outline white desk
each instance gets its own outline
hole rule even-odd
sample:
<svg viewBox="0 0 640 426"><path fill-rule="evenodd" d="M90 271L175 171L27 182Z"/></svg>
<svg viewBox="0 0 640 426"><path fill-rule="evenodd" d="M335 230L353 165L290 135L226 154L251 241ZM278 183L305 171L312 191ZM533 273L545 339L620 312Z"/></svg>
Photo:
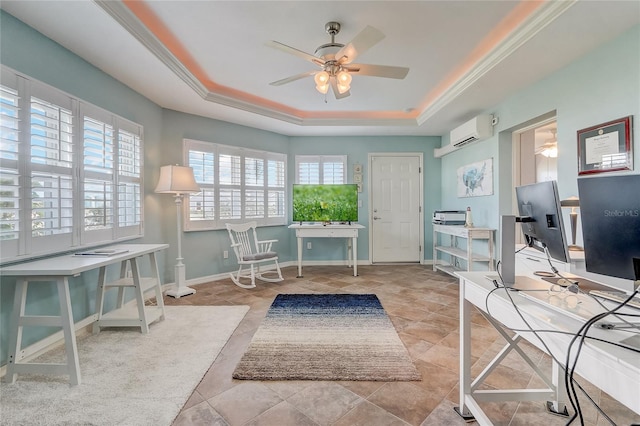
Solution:
<svg viewBox="0 0 640 426"><path fill-rule="evenodd" d="M90 270L99 269L99 277L94 328L94 332L98 332L101 326L139 326L144 334L149 332L149 324L158 319L164 319L164 310L161 287L155 253L167 248L168 244L122 244L108 248L128 250L124 253L108 257L65 255L42 259L4 267L0 271L1 275L17 277L13 309L10 319L6 381L14 384L18 373L57 374L69 374L71 384L80 384L81 380L69 286L69 278ZM24 356L22 352L22 335L25 326L53 326L62 328L65 344L66 364L46 364L21 362ZM60 308L60 316L25 315L28 284L37 282L56 285L58 293ZM103 315L104 292L111 287L119 288L118 308L122 308L124 300L124 288L129 287L134 289L137 305L137 316L128 318L122 315L123 309L118 309ZM152 276L147 278L140 277L138 258L149 255ZM106 266L121 263L120 279L113 282L106 283ZM154 289L157 302L157 306L144 307L143 292ZM126 278L127 262L130 266L131 278Z"/></svg>
<svg viewBox="0 0 640 426"><path fill-rule="evenodd" d="M524 358L549 388L537 389L480 390L483 381L512 349L524 354L517 345L520 340L525 339L540 349L547 352L532 332L518 332L512 337L502 329L502 324L508 324L511 329L529 329L515 310L504 289L500 289L492 293L487 300L490 291L495 288L492 282L486 279L487 272L459 272L460 282L460 405L459 410L463 416L473 416L482 425L493 424L477 403L483 401L518 400L551 400L554 409L561 411L567 400L563 368L554 362L551 377L542 372L528 357ZM575 372L604 391L636 413L640 414L640 355L630 350L587 339L580 354ZM475 306L507 341L507 345L474 381L471 376L471 316ZM512 291L512 297L526 320L534 329L567 331L574 334L583 323L558 311L549 309L538 303L530 301ZM564 363L571 336L557 333L540 333L555 358ZM616 342L626 339L630 334L615 330L603 330L592 327L588 335ZM581 397L582 405L589 404ZM487 302L491 316L487 315Z"/></svg>
<svg viewBox="0 0 640 426"><path fill-rule="evenodd" d="M331 224L327 225L321 224L293 224L288 227L291 229L295 229L297 240L298 268L298 278L302 277L303 238L348 238L348 266L350 266L353 258L353 275L357 277L357 246L358 230L364 229L364 225L354 224L349 225L345 224Z"/></svg>

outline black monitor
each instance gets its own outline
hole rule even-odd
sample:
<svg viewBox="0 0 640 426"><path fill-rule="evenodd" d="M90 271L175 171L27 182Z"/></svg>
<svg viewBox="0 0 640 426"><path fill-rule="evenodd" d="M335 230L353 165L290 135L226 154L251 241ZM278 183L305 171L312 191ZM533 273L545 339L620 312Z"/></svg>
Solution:
<svg viewBox="0 0 640 426"><path fill-rule="evenodd" d="M640 259L640 174L629 174L604 177L594 177L578 179L579 198L586 267L586 271L608 276L634 280L638 278L634 272L633 259Z"/></svg>
<svg viewBox="0 0 640 426"><path fill-rule="evenodd" d="M556 181L548 181L516 187L516 195L519 214L519 221L528 246L545 252L545 247L550 257L561 262L569 263L569 257L568 248L557 187Z"/></svg>

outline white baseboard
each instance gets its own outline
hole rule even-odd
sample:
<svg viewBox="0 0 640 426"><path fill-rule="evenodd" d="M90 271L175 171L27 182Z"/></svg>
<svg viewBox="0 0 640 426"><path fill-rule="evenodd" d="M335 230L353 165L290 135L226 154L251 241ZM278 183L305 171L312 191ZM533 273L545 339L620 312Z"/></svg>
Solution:
<svg viewBox="0 0 640 426"><path fill-rule="evenodd" d="M187 286L192 286L225 279L229 278L229 274L237 271L233 270L233 271L190 279L186 281ZM347 266L347 260L325 261L312 261L304 260L304 266ZM285 262L279 262L280 268L296 266L297 268L297 261L289 261ZM265 265L262 269L267 271L275 269L275 265ZM163 290L171 288L176 284L174 283L163 284ZM372 264L368 261L359 260L358 265L368 265Z"/></svg>

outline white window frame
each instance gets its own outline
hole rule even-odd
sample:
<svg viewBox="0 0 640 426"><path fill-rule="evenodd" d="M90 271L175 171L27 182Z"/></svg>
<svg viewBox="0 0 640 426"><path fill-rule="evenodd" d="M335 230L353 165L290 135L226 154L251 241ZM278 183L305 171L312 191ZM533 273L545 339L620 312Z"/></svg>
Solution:
<svg viewBox="0 0 640 426"><path fill-rule="evenodd" d="M347 183L347 155L295 155L295 174L296 172L295 183L298 184L343 184ZM318 165L318 181L309 181L302 178L302 174L301 165L310 163ZM332 164L342 164L342 180L337 180L332 176L327 176L328 170L325 169Z"/></svg>
<svg viewBox="0 0 640 426"><path fill-rule="evenodd" d="M210 142L188 139L183 139L183 164L194 168L194 175L201 189L209 194L202 193L185 196L183 220L183 228L186 232L225 229L226 223L240 223L255 220L259 226L273 226L288 224L287 201L287 154L238 147ZM236 179L231 182L221 183L220 178L220 156L231 156L239 159ZM237 194L234 217L223 217L221 211L221 199L223 191L233 191ZM263 183L251 182L248 178L247 159L263 160ZM270 180L269 164L278 165L277 182ZM203 153L203 164L197 164L191 158L191 153ZM196 210L206 209L198 220L192 217L192 209ZM277 199L275 212L270 207L270 194ZM247 196L253 193L259 194L263 193L256 200ZM247 209L254 202L255 210ZM252 215L249 211L259 212ZM261 205L263 210L259 215Z"/></svg>
<svg viewBox="0 0 640 426"><path fill-rule="evenodd" d="M0 182L0 197L10 193L10 202L14 202L16 194L21 213L17 216L5 202L0 205L0 223L5 229L14 228L13 232L0 230L0 264L87 248L144 236L143 187L143 127L79 99L51 86L2 66L2 86L18 93L18 131L14 132L2 127L2 149L0 153L0 171L17 175L18 187L3 178ZM46 134L54 137L46 146L59 151L64 161L58 161L55 152L45 158L37 154L43 150L32 151L34 146L33 130L43 133L33 117L50 120L32 110L32 103L35 98L56 108L65 108L71 117L70 131L66 132L65 142L58 141L55 136L63 131L62 126L46 128ZM86 170L85 155L85 115L112 127L113 156L102 173ZM54 219L61 223L61 228L38 236L33 230L36 222L34 214L43 207L34 205L33 196L36 190L42 192L42 185L33 180L34 172L50 180L60 176L68 182L65 195L52 186L51 205L45 209L63 212ZM100 180L110 193L103 191L104 197L110 201L107 209L104 203L96 202L102 207L104 227L89 229L85 225L85 209L88 204L85 195L85 186L91 179ZM123 159L130 165L126 171L120 167L119 152L123 152ZM119 224L119 214L129 220L126 225ZM128 144L120 146L120 137L127 135ZM4 126L5 112L3 108L0 112ZM9 146L17 140L17 149ZM8 123L17 121L9 117ZM19 216L17 223L12 219Z"/></svg>

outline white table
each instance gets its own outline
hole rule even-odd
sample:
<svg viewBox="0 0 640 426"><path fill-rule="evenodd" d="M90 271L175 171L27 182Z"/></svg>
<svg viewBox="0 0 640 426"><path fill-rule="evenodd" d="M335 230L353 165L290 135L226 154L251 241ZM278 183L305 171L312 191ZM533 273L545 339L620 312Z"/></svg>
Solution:
<svg viewBox="0 0 640 426"><path fill-rule="evenodd" d="M302 278L303 238L347 238L348 250L348 266L351 266L353 258L353 275L357 276L357 246L358 230L364 229L364 225L356 224L293 224L288 227L295 230L297 239L298 271L298 278Z"/></svg>
<svg viewBox="0 0 640 426"><path fill-rule="evenodd" d="M528 329L503 289L496 290L487 298L494 285L486 276L487 272L457 272L460 279L460 407L455 409L464 417L474 417L482 425L492 424L477 402L484 401L529 400L549 400L553 410L561 412L568 401L564 381L564 368L553 361L551 376L540 370L518 347L518 343L524 339L546 352L537 337L530 332L517 332L512 336L503 330L502 324L508 324L511 329ZM630 350L587 339L582 349L575 372L604 391L636 413L640 414L640 358L638 354ZM518 351L545 383L548 388L534 389L480 390L481 383L511 350ZM471 376L471 317L474 305L481 312L506 340L507 344L474 381ZM581 321L532 301L510 291L512 297L523 316L534 329L557 330L574 333L583 325ZM564 363L571 336L557 333L540 333L554 357ZM592 327L588 335L611 341L619 342L629 337L628 333L616 330L604 330ZM520 278L516 277L516 286Z"/></svg>
<svg viewBox="0 0 640 426"><path fill-rule="evenodd" d="M149 323L159 319L164 319L164 310L161 287L155 253L170 247L166 244L122 244L108 248L126 250L126 252L108 257L90 256L79 256L70 254L26 262L1 268L0 275L17 277L13 309L10 318L7 370L5 381L14 383L18 373L55 374L69 374L70 383L76 385L81 383L81 379L69 287L69 278L90 270L99 269L99 275L94 328L93 332L98 332L101 326L133 326L140 327L142 333L149 333ZM25 326L53 326L62 328L65 344L66 364L47 364L23 362L22 345L23 330ZM60 316L25 315L28 283L55 284L58 293L60 309ZM119 288L118 308L123 308L124 296L124 288L130 287L135 290L137 315L127 317L122 315L127 309L117 309L106 314L102 313L105 290L111 287ZM106 267L117 263L121 265L120 279L113 282L106 282ZM151 277L140 277L139 258L145 255L149 257L151 266ZM145 307L143 293L154 289L157 302L156 306ZM127 263L130 267L131 277L127 277Z"/></svg>

